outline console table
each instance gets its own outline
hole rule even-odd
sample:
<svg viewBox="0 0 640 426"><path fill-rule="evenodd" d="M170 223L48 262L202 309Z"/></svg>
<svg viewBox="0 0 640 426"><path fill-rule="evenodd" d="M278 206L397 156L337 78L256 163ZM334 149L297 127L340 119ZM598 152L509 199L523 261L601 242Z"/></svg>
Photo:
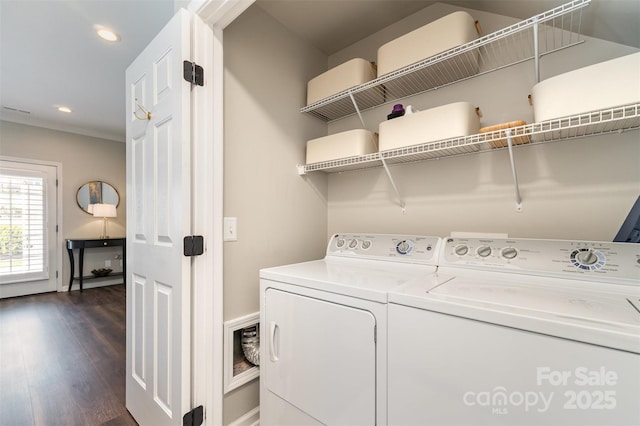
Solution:
<svg viewBox="0 0 640 426"><path fill-rule="evenodd" d="M91 275L89 276L83 276L83 272L84 250L90 248L111 247L122 246L122 251L123 271L120 273L115 273L107 275L106 277L122 276L125 283L126 283L126 238L114 238L112 239L67 239L66 246L69 255L70 263L70 278L68 291L71 291L73 281L77 279L79 281L80 291L83 292L83 280L98 278ZM79 273L78 277L74 277L75 271L75 263L73 253L73 249L78 249L79 251L78 259L79 269Z"/></svg>

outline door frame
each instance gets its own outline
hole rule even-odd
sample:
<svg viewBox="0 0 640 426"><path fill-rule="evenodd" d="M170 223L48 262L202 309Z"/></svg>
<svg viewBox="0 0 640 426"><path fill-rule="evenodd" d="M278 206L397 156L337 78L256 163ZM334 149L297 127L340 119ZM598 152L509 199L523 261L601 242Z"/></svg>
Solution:
<svg viewBox="0 0 640 426"><path fill-rule="evenodd" d="M202 405L206 408L204 425L223 425L224 379L224 330L223 295L224 291L223 268L223 207L224 171L223 167L224 145L224 84L223 29L255 2L255 0L190 0L187 9L198 15L213 31L213 46L205 46L193 39L192 48L201 52L205 62L205 84L199 92L194 94L194 103L201 105L192 112L194 143L193 172L195 177L193 184L194 202L201 203L198 208L192 210L192 226L205 237L205 256L195 257L193 265L193 311L192 407ZM211 195L201 197L196 194Z"/></svg>
<svg viewBox="0 0 640 426"><path fill-rule="evenodd" d="M31 164L50 167L54 167L56 172L56 196L49 199L56 203L56 217L53 225L57 227L55 241L50 242L55 248L55 263L49 266L55 268L56 280L56 292L64 292L62 263L63 245L63 200L62 169L62 163L26 158L14 157L1 155L0 159L14 162Z"/></svg>

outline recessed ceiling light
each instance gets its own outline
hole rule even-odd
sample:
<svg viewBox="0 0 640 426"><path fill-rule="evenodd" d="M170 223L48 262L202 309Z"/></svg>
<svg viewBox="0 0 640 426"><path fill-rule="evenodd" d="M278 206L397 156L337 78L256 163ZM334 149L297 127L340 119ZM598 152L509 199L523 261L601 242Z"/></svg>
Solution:
<svg viewBox="0 0 640 426"><path fill-rule="evenodd" d="M58 106L58 111L67 113L71 113L73 111L70 108L63 106L59 107Z"/></svg>
<svg viewBox="0 0 640 426"><path fill-rule="evenodd" d="M115 42L120 41L120 36L114 31L106 27L101 26L99 25L95 25L94 27L98 35L98 36L107 41L111 42Z"/></svg>

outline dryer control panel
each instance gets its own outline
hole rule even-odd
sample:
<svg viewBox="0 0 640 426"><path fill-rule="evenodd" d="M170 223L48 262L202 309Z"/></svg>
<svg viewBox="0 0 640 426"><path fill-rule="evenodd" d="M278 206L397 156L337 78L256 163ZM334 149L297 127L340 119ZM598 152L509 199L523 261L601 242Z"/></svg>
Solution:
<svg viewBox="0 0 640 426"><path fill-rule="evenodd" d="M334 256L380 260L437 265L439 251L441 239L439 237L408 235L378 234L336 234L331 237L327 250L327 256Z"/></svg>
<svg viewBox="0 0 640 426"><path fill-rule="evenodd" d="M555 240L450 237L444 239L439 266L446 266L488 270L497 270L572 278L600 280L629 280L631 284L640 285L640 245L631 243Z"/></svg>

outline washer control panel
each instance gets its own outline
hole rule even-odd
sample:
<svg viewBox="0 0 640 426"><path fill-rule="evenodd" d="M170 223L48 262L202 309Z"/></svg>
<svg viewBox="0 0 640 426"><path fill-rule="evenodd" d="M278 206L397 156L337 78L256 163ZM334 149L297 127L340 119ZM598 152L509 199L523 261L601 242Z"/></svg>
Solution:
<svg viewBox="0 0 640 426"><path fill-rule="evenodd" d="M640 285L640 244L584 241L483 238L450 237L443 240L442 251L439 265L480 269L507 270L543 275L549 275L569 278L576 275L599 277L636 281Z"/></svg>
<svg viewBox="0 0 640 426"><path fill-rule="evenodd" d="M380 259L403 262L437 265L439 250L441 241L439 237L409 235L377 234L336 234L331 237L327 250L327 256L355 257L360 258Z"/></svg>

